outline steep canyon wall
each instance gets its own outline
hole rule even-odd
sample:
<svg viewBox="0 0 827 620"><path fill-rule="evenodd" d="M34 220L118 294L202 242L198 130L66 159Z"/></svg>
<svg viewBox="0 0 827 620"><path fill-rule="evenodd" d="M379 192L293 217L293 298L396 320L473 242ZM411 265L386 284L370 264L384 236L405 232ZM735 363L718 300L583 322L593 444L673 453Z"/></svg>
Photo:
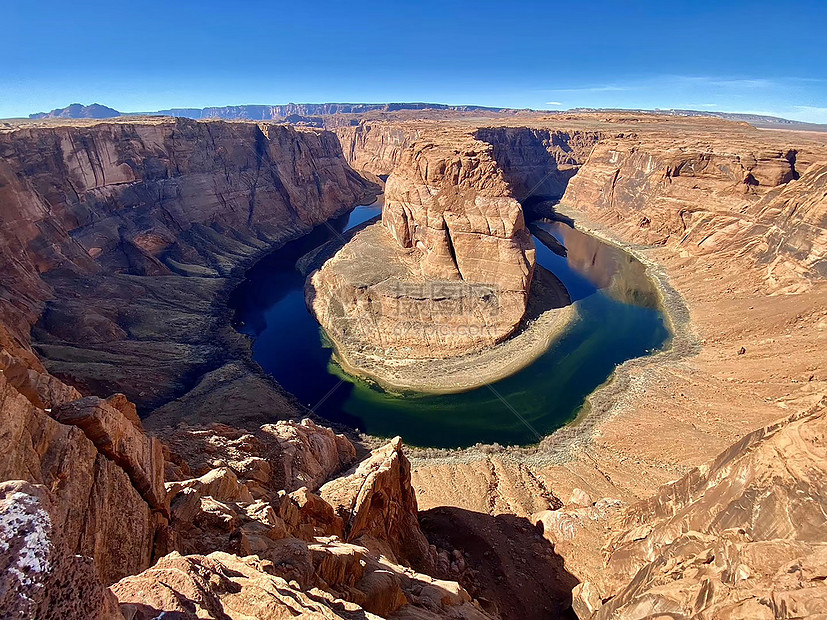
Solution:
<svg viewBox="0 0 827 620"><path fill-rule="evenodd" d="M218 299L247 265L276 245L302 234L376 191L344 162L338 141L332 133L279 126L165 119L161 120L18 130L0 134L0 200L4 206L0 227L4 263L10 266L0 276L7 294L0 317L22 349L28 348L31 325L35 345L51 371L88 390L104 394L122 390L146 410L180 394L199 374L216 368L233 356L226 351L239 346Z"/></svg>

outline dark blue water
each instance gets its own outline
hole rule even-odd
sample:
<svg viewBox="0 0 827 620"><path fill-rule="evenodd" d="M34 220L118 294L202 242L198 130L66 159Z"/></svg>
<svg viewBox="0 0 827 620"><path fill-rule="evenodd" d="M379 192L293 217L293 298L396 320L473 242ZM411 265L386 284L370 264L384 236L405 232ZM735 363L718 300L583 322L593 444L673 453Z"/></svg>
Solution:
<svg viewBox="0 0 827 620"><path fill-rule="evenodd" d="M331 351L322 331L304 306L304 278L294 268L299 257L338 234L381 213L380 205L360 207L332 224L335 231L323 226L258 263L231 299L239 329L254 338L253 358L286 389L322 416L379 436L401 435L408 444L437 447L465 447L479 442L509 445L536 443L540 438L574 419L589 393L606 381L620 362L651 353L665 345L669 336L653 284L645 277L643 265L626 253L561 223L541 224L540 236L548 241L549 233L567 249L567 257L557 254L535 237L538 263L552 272L566 285L579 316L566 333L529 367L491 385L455 395L390 394L369 383L348 376L331 358Z"/></svg>

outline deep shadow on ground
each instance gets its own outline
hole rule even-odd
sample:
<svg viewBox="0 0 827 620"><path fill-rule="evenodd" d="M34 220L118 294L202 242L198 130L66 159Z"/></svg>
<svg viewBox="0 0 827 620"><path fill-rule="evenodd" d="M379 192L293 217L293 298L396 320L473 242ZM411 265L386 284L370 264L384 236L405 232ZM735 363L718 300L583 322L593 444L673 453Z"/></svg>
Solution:
<svg viewBox="0 0 827 620"><path fill-rule="evenodd" d="M556 554L553 547L527 519L505 514L495 516L451 507L439 507L420 513L420 522L428 540L439 548L463 553L468 568L459 575L448 573L436 576L458 581L490 612L506 620L534 620L558 618L577 620L571 608L571 590L579 581L565 570L563 558Z"/></svg>

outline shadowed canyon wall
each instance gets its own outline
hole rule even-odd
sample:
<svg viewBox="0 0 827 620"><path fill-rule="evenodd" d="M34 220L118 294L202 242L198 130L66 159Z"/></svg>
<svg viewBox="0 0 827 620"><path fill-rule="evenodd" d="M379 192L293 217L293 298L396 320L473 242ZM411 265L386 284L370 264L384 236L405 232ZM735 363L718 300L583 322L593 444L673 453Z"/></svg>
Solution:
<svg viewBox="0 0 827 620"><path fill-rule="evenodd" d="M146 410L178 395L200 375L222 365L240 345L221 306L221 297L252 261L279 244L304 233L376 191L344 162L337 138L332 133L270 125L211 123L167 119L140 123L107 123L88 126L27 129L0 134L0 199L6 205L0 223L3 259L10 267L0 275L10 297L0 310L17 343L26 349L31 324L35 345L51 371L83 388L102 393L122 390Z"/></svg>

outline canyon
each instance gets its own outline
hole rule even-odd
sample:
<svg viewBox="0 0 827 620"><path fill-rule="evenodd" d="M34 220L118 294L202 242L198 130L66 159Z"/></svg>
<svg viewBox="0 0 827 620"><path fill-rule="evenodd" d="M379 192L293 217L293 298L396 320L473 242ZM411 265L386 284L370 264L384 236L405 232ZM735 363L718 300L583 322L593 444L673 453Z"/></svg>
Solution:
<svg viewBox="0 0 827 620"><path fill-rule="evenodd" d="M8 616L88 618L225 617L412 618L786 618L819 617L827 607L825 588L827 345L827 139L817 133L764 130L720 119L603 112L554 115L382 109L337 114L326 129L275 124L140 117L99 120L38 119L0 126L0 530L0 609ZM253 362L249 341L233 328L227 300L254 262L384 191L382 218L347 237L308 276L307 303L350 368L382 379L383 366L441 361L484 351L518 334L540 272L527 220L559 218L634 255L656 283L673 334L668 348L619 365L610 381L590 396L579 419L529 447L477 446L464 450L425 449L329 427ZM595 253L570 241L570 259L589 262Z"/></svg>

